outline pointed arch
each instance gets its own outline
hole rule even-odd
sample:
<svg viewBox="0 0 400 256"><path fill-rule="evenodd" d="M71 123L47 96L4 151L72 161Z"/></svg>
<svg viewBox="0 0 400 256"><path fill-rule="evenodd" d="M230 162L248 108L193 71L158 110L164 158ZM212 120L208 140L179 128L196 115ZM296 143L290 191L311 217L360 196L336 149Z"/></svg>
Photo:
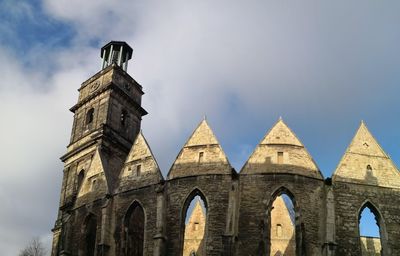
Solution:
<svg viewBox="0 0 400 256"><path fill-rule="evenodd" d="M359 241L360 245L360 249L362 252L362 246L360 227L360 223L362 215L364 211L367 208L371 211L374 216L376 221L376 225L377 225L379 229L380 243L381 248L380 251L380 255L385 255L383 256L390 255L390 253L387 244L388 237L387 235L385 222L382 214L376 206L371 200L367 199L361 205L358 212L358 236L360 237Z"/></svg>
<svg viewBox="0 0 400 256"><path fill-rule="evenodd" d="M264 234L264 238L266 241L266 255L273 256L278 253L278 255L284 251L283 255L302 255L302 233L303 227L300 218L300 210L293 193L285 186L279 187L270 194L270 199L267 208L266 215L267 213L266 220L267 224L265 229L263 229ZM273 212L274 210L282 213Z"/></svg>
<svg viewBox="0 0 400 256"><path fill-rule="evenodd" d="M96 251L97 226L97 216L92 213L89 213L84 219L81 231L81 235L79 253L80 256L94 256Z"/></svg>
<svg viewBox="0 0 400 256"><path fill-rule="evenodd" d="M196 197L199 197L204 205L204 222L205 220L204 229L204 234L198 246L198 248L196 254L203 255L202 251L204 250L206 246L205 243L207 235L208 210L208 201L206 197L202 191L198 188L196 187L187 195L182 207L181 211L180 226L180 249L179 251L183 254L184 254L185 244L185 238L186 222L187 216L189 209L189 207Z"/></svg>
<svg viewBox="0 0 400 256"><path fill-rule="evenodd" d="M134 200L129 207L124 217L123 224L123 230L122 228L123 236L123 255L136 256L142 256L144 253L145 231L146 216L145 211L140 202L136 200Z"/></svg>
<svg viewBox="0 0 400 256"><path fill-rule="evenodd" d="M296 199L294 195L289 189L284 186L282 186L278 188L271 194L270 199L269 207L270 206L271 206L274 200L279 196L283 194L286 194L290 198L294 205L296 209L297 207Z"/></svg>

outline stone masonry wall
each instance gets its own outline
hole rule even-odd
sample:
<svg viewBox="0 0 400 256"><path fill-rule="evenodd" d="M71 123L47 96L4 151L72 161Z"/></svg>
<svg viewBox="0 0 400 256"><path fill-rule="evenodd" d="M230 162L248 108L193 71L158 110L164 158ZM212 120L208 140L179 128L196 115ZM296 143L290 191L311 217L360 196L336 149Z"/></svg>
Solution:
<svg viewBox="0 0 400 256"><path fill-rule="evenodd" d="M239 226L238 249L235 255L267 255L268 241L270 226L268 222L269 205L274 199L274 193L281 188L284 188L292 194L296 213L296 235L297 255L321 255L322 235L323 228L321 220L324 218L322 210L324 206L322 201L323 191L323 181L302 176L278 174L276 175L240 175L240 195ZM298 254L301 250L302 254Z"/></svg>
<svg viewBox="0 0 400 256"><path fill-rule="evenodd" d="M205 243L205 247L206 255L221 255L223 247L222 240L226 225L226 218L228 206L229 194L231 187L231 175L205 175L203 176L195 176L171 180L167 182L167 202L166 223L168 241L167 242L167 255L181 255L182 251L185 219L183 214L185 202L189 204L191 200L196 194L190 194L196 190L201 191L207 209L205 234L206 238Z"/></svg>
<svg viewBox="0 0 400 256"><path fill-rule="evenodd" d="M335 182L334 187L336 222L336 241L338 246L336 255L361 255L361 248L359 236L359 227L358 227L360 211L364 204L368 203L372 204L375 209L371 209L372 211L376 210L379 215L380 225L381 231L382 247L384 251L384 255L400 255L400 244L397 242L400 241L400 190L396 189L346 183L342 182Z"/></svg>

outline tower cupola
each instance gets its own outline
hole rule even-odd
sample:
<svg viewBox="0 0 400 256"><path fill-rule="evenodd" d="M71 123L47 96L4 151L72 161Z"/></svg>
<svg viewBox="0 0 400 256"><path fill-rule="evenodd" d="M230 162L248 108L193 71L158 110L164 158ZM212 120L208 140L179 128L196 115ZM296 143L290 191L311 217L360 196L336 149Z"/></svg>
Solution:
<svg viewBox="0 0 400 256"><path fill-rule="evenodd" d="M128 63L129 60L131 59L133 50L132 49L126 42L120 41L112 41L107 44L101 48L102 68L103 69L110 65L114 63L121 67L124 71L127 71Z"/></svg>

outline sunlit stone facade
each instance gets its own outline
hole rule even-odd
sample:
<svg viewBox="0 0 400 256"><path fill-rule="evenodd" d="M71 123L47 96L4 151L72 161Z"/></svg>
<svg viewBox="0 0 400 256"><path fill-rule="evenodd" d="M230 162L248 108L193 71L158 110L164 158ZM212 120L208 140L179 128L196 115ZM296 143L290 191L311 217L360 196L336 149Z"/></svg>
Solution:
<svg viewBox="0 0 400 256"><path fill-rule="evenodd" d="M198 255L272 255L276 250L273 242L277 233L276 201L283 194L287 195L293 203L294 213L293 230L285 230L287 219L281 222L283 236L294 237L286 241L289 255L360 256L369 240L364 244L359 236L359 225L360 213L366 206L375 214L380 230L380 250L377 241L373 240L374 247L383 255L400 255L400 176L399 171L371 134L364 123L362 123L331 178L325 179L304 145L281 118L261 140L241 170L234 170L207 121L202 120L180 151L168 174L164 177L141 130L141 118L148 113L141 107L142 87L126 71L127 62L132 57L132 49L125 42L110 42L101 51L103 69L83 83L79 89L78 102L70 109L74 114L71 137L66 154L61 157L64 167L58 215L54 228L52 255L90 256L151 255L180 255L187 254L185 246L185 216L190 203L197 195L205 202L206 219L203 237ZM166 135L162 127L158 127L160 134ZM171 100L176 92L171 91ZM338 132L333 130L331 136Z"/></svg>

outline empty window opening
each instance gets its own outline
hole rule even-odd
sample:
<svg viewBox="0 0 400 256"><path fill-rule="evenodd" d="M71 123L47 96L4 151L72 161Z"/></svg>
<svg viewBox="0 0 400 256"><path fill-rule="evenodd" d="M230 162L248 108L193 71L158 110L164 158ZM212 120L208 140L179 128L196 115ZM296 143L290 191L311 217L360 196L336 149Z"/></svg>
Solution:
<svg viewBox="0 0 400 256"><path fill-rule="evenodd" d="M270 215L271 226L270 227L270 256L281 255L296 255L295 217L295 211L293 203L290 197L287 194L283 193L276 197L272 204L272 209Z"/></svg>
<svg viewBox="0 0 400 256"><path fill-rule="evenodd" d="M122 126L125 126L127 118L127 112L126 110L122 110L121 113L120 118L120 122Z"/></svg>
<svg viewBox="0 0 400 256"><path fill-rule="evenodd" d="M92 108L88 110L86 114L86 124L88 125L92 123L94 118L94 108Z"/></svg>
<svg viewBox="0 0 400 256"><path fill-rule="evenodd" d="M78 176L77 189L78 193L81 188L84 180L84 171L83 169L79 172Z"/></svg>
<svg viewBox="0 0 400 256"><path fill-rule="evenodd" d="M277 224L276 229L277 238L278 236L279 238L282 237L282 225L281 224Z"/></svg>
<svg viewBox="0 0 400 256"><path fill-rule="evenodd" d="M119 51L118 50L114 50L112 56L112 63L117 63L118 64L119 55Z"/></svg>
<svg viewBox="0 0 400 256"><path fill-rule="evenodd" d="M97 181L95 178L92 182L92 191L96 190L97 188Z"/></svg>
<svg viewBox="0 0 400 256"><path fill-rule="evenodd" d="M284 161L283 156L283 152L278 152L277 155L278 164L283 164Z"/></svg>
<svg viewBox="0 0 400 256"><path fill-rule="evenodd" d="M380 231L379 222L377 216L372 209L368 205L360 212L359 225L360 238L361 250L361 256L368 255L382 255L382 249Z"/></svg>
<svg viewBox="0 0 400 256"><path fill-rule="evenodd" d="M95 255L96 247L96 242L97 222L96 217L92 214L90 214L85 220L83 227L83 238L81 241L81 249L84 253L85 256L93 256Z"/></svg>
<svg viewBox="0 0 400 256"><path fill-rule="evenodd" d="M201 223L197 222L194 222L194 231L197 231L199 228L199 224Z"/></svg>
<svg viewBox="0 0 400 256"><path fill-rule="evenodd" d="M199 152L198 161L200 163L202 163L204 159L204 152Z"/></svg>
<svg viewBox="0 0 400 256"><path fill-rule="evenodd" d="M145 227L145 218L144 211L138 202L134 202L129 208L125 217L124 226L125 233L124 237L126 245L126 254L121 254L124 255L143 256L144 235Z"/></svg>
<svg viewBox="0 0 400 256"><path fill-rule="evenodd" d="M136 166L136 176L140 176L141 174L141 165L140 164Z"/></svg>
<svg viewBox="0 0 400 256"><path fill-rule="evenodd" d="M185 219L184 235L183 244L183 255L205 255L205 242L206 212L206 208L205 203L200 195L195 195L188 205L184 215Z"/></svg>

